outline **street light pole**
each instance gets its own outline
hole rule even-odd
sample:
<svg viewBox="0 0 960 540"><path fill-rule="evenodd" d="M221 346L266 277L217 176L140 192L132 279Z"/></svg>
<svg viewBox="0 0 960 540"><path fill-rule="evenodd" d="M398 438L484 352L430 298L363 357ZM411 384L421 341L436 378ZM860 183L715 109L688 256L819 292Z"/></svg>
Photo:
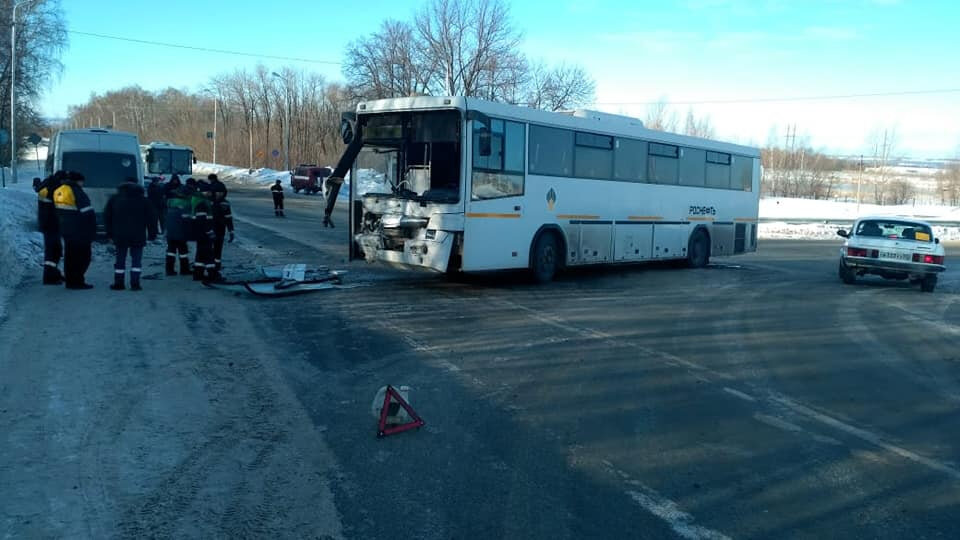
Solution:
<svg viewBox="0 0 960 540"><path fill-rule="evenodd" d="M10 134L11 154L10 163L12 183L17 183L16 154L16 136L15 132L16 112L16 99L15 95L16 75L16 19L17 9L36 0L24 0L14 4L12 12L11 25L11 88L10 94L11 98L11 111Z"/></svg>

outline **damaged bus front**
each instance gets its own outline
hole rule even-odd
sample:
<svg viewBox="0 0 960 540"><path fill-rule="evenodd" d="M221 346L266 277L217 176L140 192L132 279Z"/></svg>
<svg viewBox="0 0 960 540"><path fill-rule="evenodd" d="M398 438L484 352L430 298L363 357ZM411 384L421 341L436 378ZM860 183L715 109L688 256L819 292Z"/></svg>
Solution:
<svg viewBox="0 0 960 540"><path fill-rule="evenodd" d="M441 272L456 269L464 224L464 173L463 160L465 104L461 98L403 98L362 103L358 106L357 115L344 114L343 136L348 147L330 180L334 184L328 201L326 217L328 223L342 179L350 169L350 215L351 259L363 258L409 268L420 268Z"/></svg>

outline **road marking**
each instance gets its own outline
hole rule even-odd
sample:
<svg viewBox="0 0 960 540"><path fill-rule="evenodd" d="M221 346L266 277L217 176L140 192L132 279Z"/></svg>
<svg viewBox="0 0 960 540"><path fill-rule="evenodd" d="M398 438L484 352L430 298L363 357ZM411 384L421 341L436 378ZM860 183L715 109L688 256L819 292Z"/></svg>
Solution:
<svg viewBox="0 0 960 540"><path fill-rule="evenodd" d="M608 460L601 461L609 473L613 474L630 486L625 492L645 510L667 523L676 534L683 538L691 540L730 540L729 537L719 532L696 524L693 516L681 509L677 503L663 496L653 489L632 478L629 474L617 468Z"/></svg>
<svg viewBox="0 0 960 540"><path fill-rule="evenodd" d="M772 395L771 399L789 408L794 411L877 446L906 459L940 472L944 473L956 480L960 480L960 470L934 459L925 457L901 447L885 441L882 437L864 429L853 426L826 414L821 413L784 396Z"/></svg>
<svg viewBox="0 0 960 540"><path fill-rule="evenodd" d="M771 392L767 398L791 409L796 412L872 444L916 463L946 474L955 480L960 480L960 470L934 459L925 457L906 449L887 442L880 436L864 429L853 426L807 407L792 399L781 394ZM581 328L569 324L557 316L550 316L506 299L499 299L502 305L515 308L528 313L531 318L553 326L591 338L599 339L633 347L643 353L675 365L680 365L696 371L696 376L704 382L712 382L711 379L734 380L733 376L700 365L668 353L641 346L630 340L616 338L609 334L585 327ZM832 444L835 439L811 433L813 439Z"/></svg>
<svg viewBox="0 0 960 540"><path fill-rule="evenodd" d="M732 388L728 387L723 388L724 391L741 399L751 402L757 402L756 398L748 394Z"/></svg>
<svg viewBox="0 0 960 540"><path fill-rule="evenodd" d="M691 540L731 540L728 536L716 531L695 524L693 516L681 510L673 501L657 496L653 496L649 493L643 493L636 491L626 491L639 505L652 514L666 522L676 534L683 538Z"/></svg>

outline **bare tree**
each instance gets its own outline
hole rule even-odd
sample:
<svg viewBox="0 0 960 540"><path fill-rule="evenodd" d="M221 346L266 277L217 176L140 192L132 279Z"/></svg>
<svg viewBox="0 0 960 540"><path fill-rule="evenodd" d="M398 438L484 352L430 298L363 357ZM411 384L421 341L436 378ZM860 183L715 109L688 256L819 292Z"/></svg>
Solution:
<svg viewBox="0 0 960 540"><path fill-rule="evenodd" d="M518 50L522 35L512 25L507 4L502 0L429 0L414 16L412 23L392 20L385 21L377 32L351 42L345 53L344 74L355 97L361 99L419 95L462 95L512 103L524 103L550 110L561 110L585 104L593 99L595 84L582 67L566 65L549 68L541 62L531 64Z"/></svg>
<svg viewBox="0 0 960 540"><path fill-rule="evenodd" d="M43 123L38 107L38 101L50 82L62 72L61 55L67 44L66 25L62 8L59 0L37 0L18 9L16 41L16 86L18 135L41 129ZM0 40L0 128L9 130L10 109L11 51L10 39ZM14 0L0 0L0 27L9 30ZM4 145L0 150L3 162L10 161L9 145ZM18 136L18 146L23 144L22 138Z"/></svg>
<svg viewBox="0 0 960 540"><path fill-rule="evenodd" d="M874 168L871 180L873 187L875 203L881 205L886 203L891 175L890 162L896 147L897 135L895 128L875 129L870 135L868 140L872 153L874 164Z"/></svg>
<svg viewBox="0 0 960 540"><path fill-rule="evenodd" d="M526 102L530 107L553 111L567 110L590 102L594 99L595 83L582 67L562 64L551 69L541 62L537 62L530 68Z"/></svg>
<svg viewBox="0 0 960 540"><path fill-rule="evenodd" d="M960 205L960 163L956 163L949 166L945 169L937 173L936 178L937 188L941 196L942 203L954 206Z"/></svg>
<svg viewBox="0 0 960 540"><path fill-rule="evenodd" d="M889 194L888 202L893 205L902 205L909 204L916 192L914 185L907 178L895 178L889 182L888 190Z"/></svg>
<svg viewBox="0 0 960 540"><path fill-rule="evenodd" d="M678 121L676 113L670 110L668 102L665 97L650 105L649 105L644 125L649 129L663 131L674 132L678 132Z"/></svg>
<svg viewBox="0 0 960 540"><path fill-rule="evenodd" d="M346 79L357 97L368 99L421 95L429 93L432 83L437 77L436 63L431 61L422 54L424 49L418 44L414 28L409 23L393 20L385 20L379 30L369 36L360 38L351 43L347 48L343 70Z"/></svg>
<svg viewBox="0 0 960 540"><path fill-rule="evenodd" d="M705 116L698 119L695 115L691 107L687 113L683 134L703 138L711 138L715 137L715 131L709 116Z"/></svg>

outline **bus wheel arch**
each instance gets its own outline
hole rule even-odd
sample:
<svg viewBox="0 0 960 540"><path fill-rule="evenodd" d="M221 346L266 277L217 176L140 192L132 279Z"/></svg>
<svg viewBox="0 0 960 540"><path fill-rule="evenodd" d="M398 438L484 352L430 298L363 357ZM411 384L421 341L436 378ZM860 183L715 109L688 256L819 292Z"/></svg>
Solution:
<svg viewBox="0 0 960 540"><path fill-rule="evenodd" d="M692 268L701 268L707 266L711 253L711 242L709 230L705 226L701 225L695 228L691 233L688 242L686 265Z"/></svg>
<svg viewBox="0 0 960 540"><path fill-rule="evenodd" d="M533 237L530 248L530 257L528 267L537 283L546 283L552 281L556 273L565 266L567 248L565 236L557 225L543 225Z"/></svg>

